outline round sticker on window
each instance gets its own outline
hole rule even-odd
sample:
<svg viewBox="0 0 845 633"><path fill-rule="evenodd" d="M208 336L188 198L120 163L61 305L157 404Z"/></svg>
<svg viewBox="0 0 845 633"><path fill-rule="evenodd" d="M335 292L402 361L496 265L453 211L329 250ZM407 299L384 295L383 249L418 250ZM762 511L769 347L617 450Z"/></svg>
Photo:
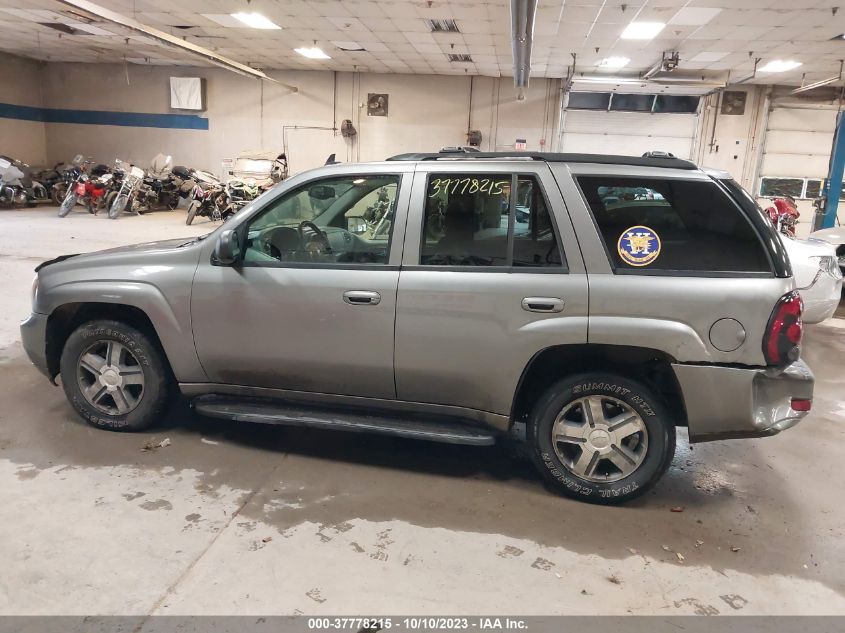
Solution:
<svg viewBox="0 0 845 633"><path fill-rule="evenodd" d="M647 266L658 258L661 248L661 242L655 231L645 226L633 226L623 232L618 241L618 252L621 259L626 263L632 266Z"/></svg>

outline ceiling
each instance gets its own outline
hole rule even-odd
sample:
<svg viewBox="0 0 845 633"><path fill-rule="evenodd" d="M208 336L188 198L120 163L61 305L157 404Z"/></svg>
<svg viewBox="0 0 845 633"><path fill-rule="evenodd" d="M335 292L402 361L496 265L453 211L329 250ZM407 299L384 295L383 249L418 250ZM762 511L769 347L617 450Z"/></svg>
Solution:
<svg viewBox="0 0 845 633"><path fill-rule="evenodd" d="M509 0L95 0L97 4L236 60L264 69L304 69L439 74L512 75ZM845 54L845 39L831 40L845 32L845 10L831 10L844 0L538 0L531 77L564 77L575 52L578 72L590 74L606 72L597 65L608 56L629 57L628 65L612 74L625 75L646 71L660 59L663 51L680 51L679 72L718 78L747 76L753 69L753 58L791 60L804 63L797 71L757 74L756 83L800 84L805 73L807 83L837 74ZM116 61L171 65L206 65L201 59L105 22L86 23L70 13L68 6L53 0L0 0L0 50L43 60L112 63ZM226 26L235 11L259 12L283 28L274 31ZM655 38L648 41L619 39L624 28L634 20L668 24ZM431 33L424 19L454 19L460 33ZM311 60L298 55L293 48L316 45L332 56L330 60ZM448 53L470 54L471 63L448 62ZM366 51L342 51L336 43L358 44ZM55 30L59 23L72 27L74 35Z"/></svg>

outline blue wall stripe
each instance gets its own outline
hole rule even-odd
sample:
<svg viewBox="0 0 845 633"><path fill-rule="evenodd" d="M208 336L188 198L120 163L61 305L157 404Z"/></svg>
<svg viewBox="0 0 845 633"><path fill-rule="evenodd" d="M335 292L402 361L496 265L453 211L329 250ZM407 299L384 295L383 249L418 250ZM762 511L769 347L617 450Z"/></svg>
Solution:
<svg viewBox="0 0 845 633"><path fill-rule="evenodd" d="M209 130L209 123L208 119L195 115L185 114L163 114L105 111L80 110L43 108L0 103L0 118L5 118L52 123L62 123L159 128Z"/></svg>

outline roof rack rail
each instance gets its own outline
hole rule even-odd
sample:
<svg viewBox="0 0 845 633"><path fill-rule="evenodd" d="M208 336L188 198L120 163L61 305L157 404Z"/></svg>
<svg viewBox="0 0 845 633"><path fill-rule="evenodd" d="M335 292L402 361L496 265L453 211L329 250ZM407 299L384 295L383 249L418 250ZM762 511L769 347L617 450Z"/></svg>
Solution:
<svg viewBox="0 0 845 633"><path fill-rule="evenodd" d="M614 155L573 153L535 152L514 151L510 152L474 152L448 151L433 153L408 153L396 155L385 160L392 161L429 161L446 160L461 161L502 159L509 160L529 160L553 163L579 163L610 164L649 167L655 167L694 170L699 168L690 161L676 158L667 152L648 152L642 157Z"/></svg>

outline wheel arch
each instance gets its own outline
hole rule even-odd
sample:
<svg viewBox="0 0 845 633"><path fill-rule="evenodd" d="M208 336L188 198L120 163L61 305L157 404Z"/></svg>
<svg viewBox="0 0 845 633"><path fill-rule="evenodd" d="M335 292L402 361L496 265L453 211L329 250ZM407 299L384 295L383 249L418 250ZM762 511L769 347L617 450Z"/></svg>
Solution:
<svg viewBox="0 0 845 633"><path fill-rule="evenodd" d="M614 373L643 383L654 390L668 408L676 422L676 426L687 426L687 416L681 389L672 366L677 360L662 350L642 347L602 344L574 344L548 347L537 352L526 365L519 379L511 407L511 423L526 422L535 402L546 389L555 382L569 375L590 372L601 372Z"/></svg>
<svg viewBox="0 0 845 633"><path fill-rule="evenodd" d="M83 322L95 319L113 319L122 321L148 334L160 346L166 361L177 380L191 382L202 382L206 380L195 349L191 328L189 305L183 301L177 302L178 314L158 288L149 283L127 282L91 282L75 283L71 282L52 288L44 294L37 311L49 315L47 324L46 347L48 371L53 378L58 372L58 359L69 334Z"/></svg>
<svg viewBox="0 0 845 633"><path fill-rule="evenodd" d="M119 321L137 329L149 337L162 351L165 363L170 368L170 361L166 350L150 317L141 309L135 306L123 304L102 302L72 302L59 305L50 314L47 321L46 342L47 369L52 380L59 374L62 351L71 333L82 324L95 320L112 320Z"/></svg>

